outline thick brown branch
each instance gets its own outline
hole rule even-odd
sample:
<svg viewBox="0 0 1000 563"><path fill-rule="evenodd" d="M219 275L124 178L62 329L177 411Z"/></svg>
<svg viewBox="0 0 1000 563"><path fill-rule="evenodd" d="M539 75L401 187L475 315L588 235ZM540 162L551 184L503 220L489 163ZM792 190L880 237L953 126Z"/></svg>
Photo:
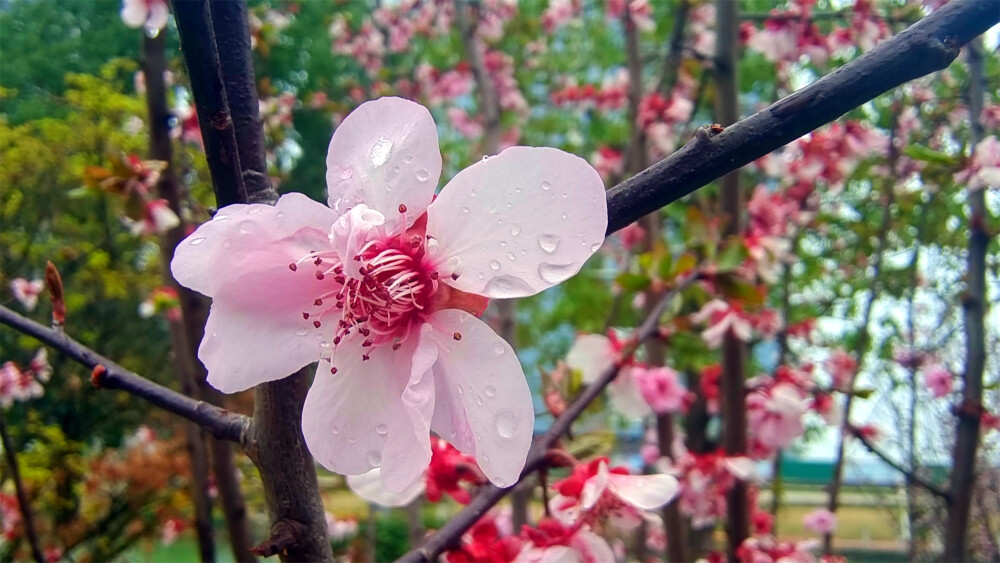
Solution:
<svg viewBox="0 0 1000 563"><path fill-rule="evenodd" d="M936 485L922 478L913 470L905 467L882 451L876 446L856 428L851 425L848 430L869 452L876 456L906 477L908 481L920 486L929 492L947 501L950 501L950 494Z"/></svg>
<svg viewBox="0 0 1000 563"><path fill-rule="evenodd" d="M608 194L609 233L615 232L648 213L679 199L714 180L748 163L837 118L852 109L903 83L947 67L959 54L960 47L1000 21L1000 14L994 2L978 0L954 0L898 35L881 43L869 52L816 82L733 125L714 137L698 136L672 155L611 189Z"/></svg>
<svg viewBox="0 0 1000 563"><path fill-rule="evenodd" d="M465 508L427 539L424 545L405 554L398 562L428 562L436 560L439 555L451 546L492 507L511 491L513 487L502 489L492 485L485 485ZM535 441L527 457L519 482L533 472L547 467L550 451L572 424L615 378L622 366L620 362L605 370L592 385L588 386L563 414L556 419L546 433ZM677 295L697 280L699 276L694 274L665 294L639 328L632 332L621 355L623 361L631 357L643 342L658 332L660 319L667 307Z"/></svg>
<svg viewBox="0 0 1000 563"><path fill-rule="evenodd" d="M0 306L0 323L35 338L88 368L95 370L92 382L100 388L122 390L137 396L159 407L179 415L198 424L217 438L242 443L250 427L250 420L246 417L204 402L192 399L140 376L111 361L66 335L39 324L16 313L4 306Z"/></svg>

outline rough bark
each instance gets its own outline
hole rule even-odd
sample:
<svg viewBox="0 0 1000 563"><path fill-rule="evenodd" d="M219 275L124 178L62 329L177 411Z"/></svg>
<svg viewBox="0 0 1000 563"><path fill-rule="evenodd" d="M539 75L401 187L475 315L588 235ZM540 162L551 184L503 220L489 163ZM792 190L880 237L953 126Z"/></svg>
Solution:
<svg viewBox="0 0 1000 563"><path fill-rule="evenodd" d="M944 560L965 560L967 556L967 536L970 512L976 481L976 460L980 434L980 418L982 414L983 378L986 354L985 318L986 304L985 278L987 248L990 241L984 220L987 216L984 188L969 191L969 234L967 256L966 289L963 300L965 327L966 356L963 377L962 403L956 408L958 420L951 475L951 496L945 533ZM969 67L969 109L972 116L972 141L973 147L982 138L983 132L980 118L985 90L981 39L973 42L967 52Z"/></svg>

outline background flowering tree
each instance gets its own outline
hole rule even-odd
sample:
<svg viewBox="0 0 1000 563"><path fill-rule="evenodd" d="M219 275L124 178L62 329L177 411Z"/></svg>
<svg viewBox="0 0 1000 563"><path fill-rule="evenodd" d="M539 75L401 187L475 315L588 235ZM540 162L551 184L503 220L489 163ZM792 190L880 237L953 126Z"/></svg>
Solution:
<svg viewBox="0 0 1000 563"><path fill-rule="evenodd" d="M147 536L167 541L193 527L202 560L215 559L212 506L221 505L237 560L277 554L291 560L349 557L388 559L402 554L360 534L334 499L343 482L315 469L297 422L311 370L224 400L209 384L197 354L207 318L207 301L175 283L167 270L176 243L225 204L276 202L278 189L325 200L327 150L333 130L363 101L391 94L425 104L438 124L444 178L511 145L554 146L587 158L608 186L608 240L579 276L534 298L495 302L484 316L518 351L535 398L537 436L509 514L491 509L511 490L490 486L475 459L436 442L424 477L401 497L351 482L357 495L383 505L410 504L411 561L444 555L454 561L616 557L803 558L834 552L845 460L861 449L883 458L905 477L908 556L996 557L997 540L987 488L995 488L997 382L995 293L998 142L996 37L958 49L997 22L997 13L982 2L745 2L678 1L398 2L380 6L332 2L175 3L151 2L81 3L46 9L19 2L3 13L5 68L3 85L3 323L35 337L2 331L5 474L2 501L5 556L109 559ZM804 447L832 451L835 462L825 509L808 514L806 534L778 540L792 510L782 505L781 451ZM447 521L422 522L417 499L440 500L443 494L468 507ZM625 472L650 474L652 495L636 495ZM190 424L147 411L136 396L185 417ZM66 316L48 330L13 312L44 320L64 307ZM924 467L954 466L950 481ZM797 541L813 535L826 540L819 550ZM61 287L43 266L48 260L62 272ZM773 477L765 488L755 473L768 466ZM566 242L538 237L542 252ZM47 361L36 339L51 347Z"/></svg>

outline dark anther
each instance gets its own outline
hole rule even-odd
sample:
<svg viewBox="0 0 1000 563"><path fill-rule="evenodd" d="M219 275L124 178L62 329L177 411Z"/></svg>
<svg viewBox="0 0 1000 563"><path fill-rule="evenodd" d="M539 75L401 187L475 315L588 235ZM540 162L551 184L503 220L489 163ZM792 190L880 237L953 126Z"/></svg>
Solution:
<svg viewBox="0 0 1000 563"><path fill-rule="evenodd" d="M453 335L454 340L459 341L463 338L462 337L461 333L457 332L456 331Z"/></svg>
<svg viewBox="0 0 1000 563"><path fill-rule="evenodd" d="M397 342L393 344L392 347L393 350L397 350L402 346L402 342Z"/></svg>
<svg viewBox="0 0 1000 563"><path fill-rule="evenodd" d="M323 303L322 299L317 299L314 301L314 305L317 306L321 306Z"/></svg>
<svg viewBox="0 0 1000 563"><path fill-rule="evenodd" d="M405 204L400 204L398 208L399 213L405 213L407 210L407 206L406 208Z"/></svg>
<svg viewBox="0 0 1000 563"><path fill-rule="evenodd" d="M330 371L331 371L331 374L335 374L339 371L338 370L336 367L332 367Z"/></svg>
<svg viewBox="0 0 1000 563"><path fill-rule="evenodd" d="M289 266L288 266L291 271L297 271L297 265L294 263L290 263Z"/></svg>
<svg viewBox="0 0 1000 563"><path fill-rule="evenodd" d="M317 320L313 322L314 327L316 328L320 328L321 326L321 321Z"/></svg>
<svg viewBox="0 0 1000 563"><path fill-rule="evenodd" d="M324 273L321 271L317 271L315 275L316 279L319 280L323 280L325 277Z"/></svg>
<svg viewBox="0 0 1000 563"><path fill-rule="evenodd" d="M303 319L304 319L308 320L310 315L308 312L304 312L302 313Z"/></svg>

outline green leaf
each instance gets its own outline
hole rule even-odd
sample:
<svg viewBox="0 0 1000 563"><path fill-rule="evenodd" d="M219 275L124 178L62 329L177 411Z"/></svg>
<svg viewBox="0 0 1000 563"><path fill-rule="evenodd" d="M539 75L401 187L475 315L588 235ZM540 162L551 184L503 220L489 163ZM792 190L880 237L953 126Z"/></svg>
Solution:
<svg viewBox="0 0 1000 563"><path fill-rule="evenodd" d="M630 273L626 272L621 274L616 278L616 282L625 289L631 291L641 291L646 289L650 286L651 282L650 278L647 275Z"/></svg>
<svg viewBox="0 0 1000 563"><path fill-rule="evenodd" d="M747 249L741 237L735 236L729 239L728 243L718 256L716 262L720 271L727 271L732 270L739 266L744 262L748 255Z"/></svg>
<svg viewBox="0 0 1000 563"><path fill-rule="evenodd" d="M931 162L949 165L958 165L958 158L942 152L936 151L925 146L917 145L911 145L903 148L903 153L916 160L927 162Z"/></svg>

